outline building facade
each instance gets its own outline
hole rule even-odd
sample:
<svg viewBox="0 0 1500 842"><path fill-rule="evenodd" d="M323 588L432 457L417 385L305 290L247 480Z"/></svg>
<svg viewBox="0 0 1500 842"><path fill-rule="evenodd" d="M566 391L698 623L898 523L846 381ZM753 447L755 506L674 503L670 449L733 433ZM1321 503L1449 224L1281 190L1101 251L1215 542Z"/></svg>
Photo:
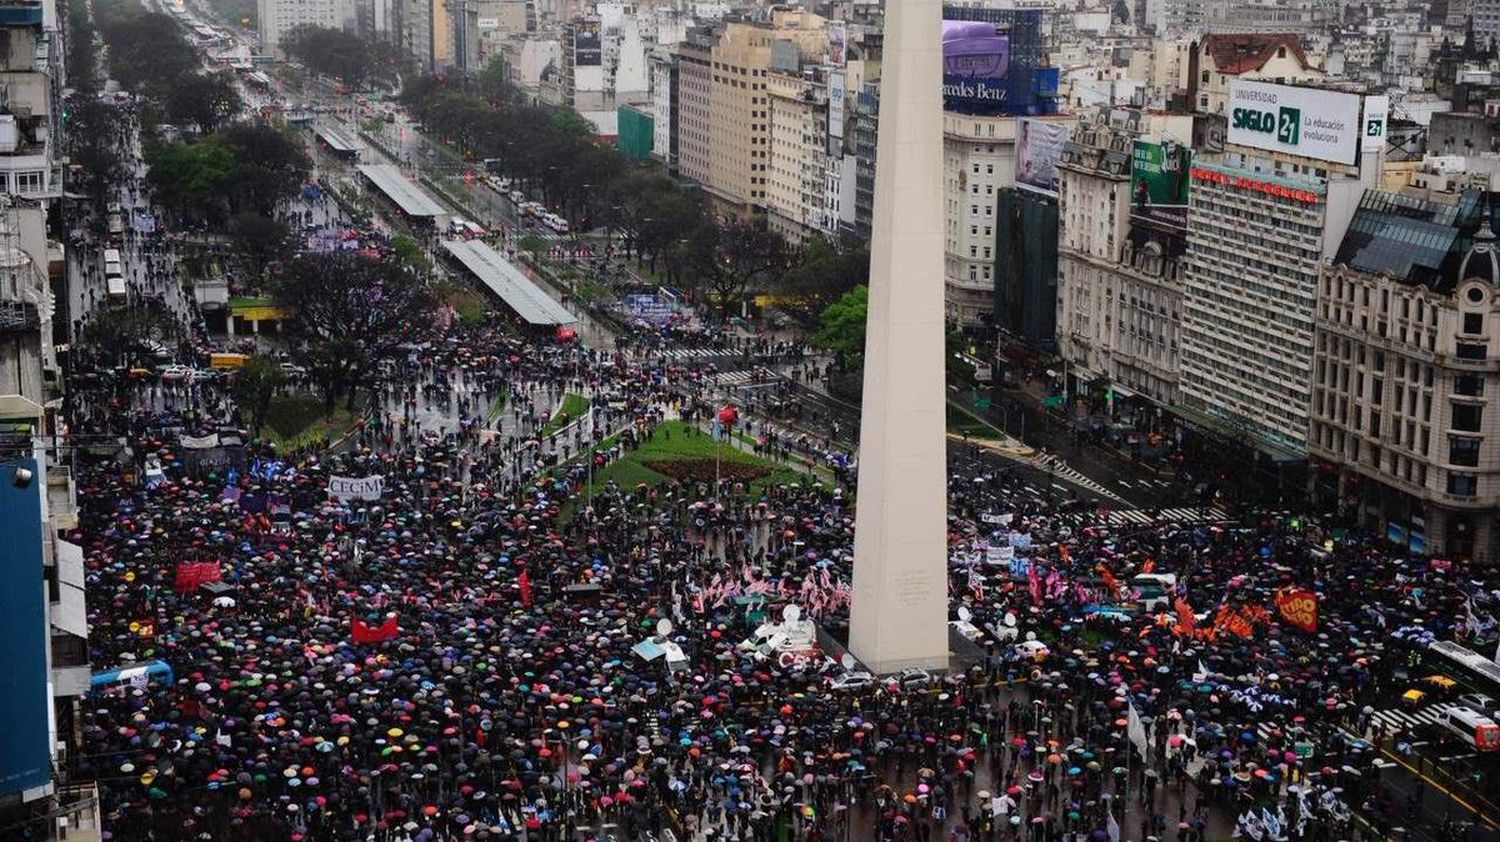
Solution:
<svg viewBox="0 0 1500 842"><path fill-rule="evenodd" d="M714 70L713 47L715 38L711 30L692 28L684 40L673 47L676 67L676 81L673 98L676 104L677 167L679 176L705 186L710 181L710 152L713 142L711 122Z"/></svg>
<svg viewBox="0 0 1500 842"><path fill-rule="evenodd" d="M948 321L955 326L973 328L995 318L997 208L999 192L1014 183L1016 118L1002 115L971 115L948 112L944 114L945 241L944 282Z"/></svg>
<svg viewBox="0 0 1500 842"><path fill-rule="evenodd" d="M1339 254L1323 274L1316 318L1309 452L1314 460L1314 500L1411 551L1493 564L1500 560L1500 409L1489 406L1500 394L1500 255L1489 209L1496 196L1471 189L1458 196L1426 198L1374 190L1365 193Z"/></svg>

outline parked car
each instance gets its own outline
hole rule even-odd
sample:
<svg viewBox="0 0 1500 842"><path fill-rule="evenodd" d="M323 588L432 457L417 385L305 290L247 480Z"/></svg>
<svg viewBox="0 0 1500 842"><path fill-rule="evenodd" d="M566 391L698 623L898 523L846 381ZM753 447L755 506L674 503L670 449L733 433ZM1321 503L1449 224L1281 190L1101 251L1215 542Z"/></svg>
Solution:
<svg viewBox="0 0 1500 842"><path fill-rule="evenodd" d="M187 366L179 364L172 364L161 367L160 371L161 378L165 380L176 380L186 378L192 374L192 370Z"/></svg>
<svg viewBox="0 0 1500 842"><path fill-rule="evenodd" d="M830 683L830 689L836 691L854 691L875 685L879 682L874 675L865 671L850 671L835 677Z"/></svg>

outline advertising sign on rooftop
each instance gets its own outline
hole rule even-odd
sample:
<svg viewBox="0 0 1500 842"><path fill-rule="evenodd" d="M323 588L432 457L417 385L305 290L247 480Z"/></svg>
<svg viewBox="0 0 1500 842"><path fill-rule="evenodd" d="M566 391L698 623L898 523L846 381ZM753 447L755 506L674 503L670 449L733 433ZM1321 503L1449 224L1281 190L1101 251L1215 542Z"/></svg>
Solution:
<svg viewBox="0 0 1500 842"><path fill-rule="evenodd" d="M1270 151L1280 152L1344 164L1355 164L1363 128L1361 124L1361 99L1359 95L1308 88L1232 79L1230 83L1227 142Z"/></svg>
<svg viewBox="0 0 1500 842"><path fill-rule="evenodd" d="M973 114L1038 114L1038 68L1014 63L1012 34L996 24L982 21L944 20L943 25L943 92L945 109Z"/></svg>
<svg viewBox="0 0 1500 842"><path fill-rule="evenodd" d="M1192 149L1186 145L1169 142L1152 142L1136 140L1133 147L1131 177L1131 217L1148 221L1186 231Z"/></svg>

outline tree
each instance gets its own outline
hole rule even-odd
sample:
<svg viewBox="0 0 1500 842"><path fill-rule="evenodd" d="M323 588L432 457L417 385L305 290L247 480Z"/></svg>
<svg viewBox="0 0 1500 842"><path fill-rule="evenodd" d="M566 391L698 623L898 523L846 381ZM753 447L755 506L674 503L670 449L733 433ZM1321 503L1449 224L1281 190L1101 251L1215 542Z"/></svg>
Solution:
<svg viewBox="0 0 1500 842"><path fill-rule="evenodd" d="M746 292L752 283L786 266L786 243L780 236L750 223L729 219L701 224L688 238L687 267L705 285L722 318L727 318L735 307L743 302Z"/></svg>
<svg viewBox="0 0 1500 842"><path fill-rule="evenodd" d="M236 163L233 152L215 137L196 141L179 143L147 149L146 160L149 167L148 179L158 200L181 216L193 220L211 221L224 219L225 197L232 186Z"/></svg>
<svg viewBox="0 0 1500 842"><path fill-rule="evenodd" d="M404 235L398 235L391 240L390 247L392 256L398 263L419 274L425 275L432 270L432 264L420 246L412 237Z"/></svg>
<svg viewBox="0 0 1500 842"><path fill-rule="evenodd" d="M99 349L110 360L119 365L129 364L157 347L174 345L179 335L179 327L171 313L159 306L112 308L98 313L85 326L82 337L86 345Z"/></svg>
<svg viewBox="0 0 1500 842"><path fill-rule="evenodd" d="M779 279L778 288L788 294L802 298L811 311L820 310L857 286L868 283L870 257L867 243L851 235L833 241L821 236L810 238L803 246L789 269Z"/></svg>
<svg viewBox="0 0 1500 842"><path fill-rule="evenodd" d="M231 384L231 393L248 419L252 434L257 436L264 423L272 399L277 391L287 383L287 375L278 363L261 356L253 356L235 372Z"/></svg>
<svg viewBox="0 0 1500 842"><path fill-rule="evenodd" d="M239 213L229 219L228 232L237 252L254 276L259 276L267 266L285 255L291 246L292 234L288 226L277 218L247 211Z"/></svg>
<svg viewBox="0 0 1500 842"><path fill-rule="evenodd" d="M236 211L271 216L284 201L295 196L311 172L311 162L303 145L263 119L252 122L242 122L226 127L217 137L234 154L235 164L230 201Z"/></svg>
<svg viewBox="0 0 1500 842"><path fill-rule="evenodd" d="M335 77L351 88L359 89L369 83L382 84L395 80L403 69L404 61L402 55L390 45L356 36L341 29L304 25L292 29L281 41L282 49L287 55L297 59L315 73Z"/></svg>
<svg viewBox="0 0 1500 842"><path fill-rule="evenodd" d="M222 73L205 74L201 73L189 73L180 78L167 94L164 105L169 116L176 122L196 126L201 135L210 135L226 120L239 111L243 104L230 76Z"/></svg>
<svg viewBox="0 0 1500 842"><path fill-rule="evenodd" d="M304 255L291 262L270 287L273 299L294 312L291 328L310 342L310 374L322 387L329 410L346 388L352 405L355 389L374 359L414 337L423 326L429 324L436 303L430 291L413 272L398 263L349 252Z"/></svg>
<svg viewBox="0 0 1500 842"><path fill-rule="evenodd" d="M848 292L824 309L820 317L819 327L812 337L812 343L835 353L840 369L847 369L853 360L863 355L865 342L868 308L868 286L861 285Z"/></svg>

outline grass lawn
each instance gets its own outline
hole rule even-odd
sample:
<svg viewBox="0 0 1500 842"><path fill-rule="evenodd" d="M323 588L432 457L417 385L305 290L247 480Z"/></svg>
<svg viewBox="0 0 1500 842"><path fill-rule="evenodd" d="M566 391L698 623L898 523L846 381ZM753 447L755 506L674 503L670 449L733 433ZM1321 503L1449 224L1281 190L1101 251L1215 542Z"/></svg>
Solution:
<svg viewBox="0 0 1500 842"><path fill-rule="evenodd" d="M467 285L455 283L449 283L442 286L440 293L444 303L454 308L462 324L469 325L477 324L483 321L486 309L486 301L482 294Z"/></svg>
<svg viewBox="0 0 1500 842"><path fill-rule="evenodd" d="M560 407L542 427L540 435L544 438L551 435L586 413L590 405L589 399L582 395L574 393L565 393Z"/></svg>
<svg viewBox="0 0 1500 842"><path fill-rule="evenodd" d="M270 404L261 436L274 443L279 451L286 452L317 442L330 441L348 431L356 423L358 415L347 410L345 399L340 399L331 415L325 416L322 398L315 394L301 393L274 397Z"/></svg>
<svg viewBox="0 0 1500 842"><path fill-rule="evenodd" d="M719 446L707 432L692 428L683 422L672 420L659 424L652 439L593 475L596 490L612 480L622 488L629 489L640 483L654 484L666 481L668 477L651 468L649 463L671 460L703 460L710 469L716 453L723 464L745 465L766 469L771 473L750 482L752 493L771 485L812 481L807 475L783 463L757 456L726 443ZM607 439L603 446L611 446L615 440Z"/></svg>
<svg viewBox="0 0 1500 842"><path fill-rule="evenodd" d="M959 404L949 402L947 406L947 425L950 431L966 433L973 437L991 439L1004 439L1008 437L1005 433L970 412Z"/></svg>

